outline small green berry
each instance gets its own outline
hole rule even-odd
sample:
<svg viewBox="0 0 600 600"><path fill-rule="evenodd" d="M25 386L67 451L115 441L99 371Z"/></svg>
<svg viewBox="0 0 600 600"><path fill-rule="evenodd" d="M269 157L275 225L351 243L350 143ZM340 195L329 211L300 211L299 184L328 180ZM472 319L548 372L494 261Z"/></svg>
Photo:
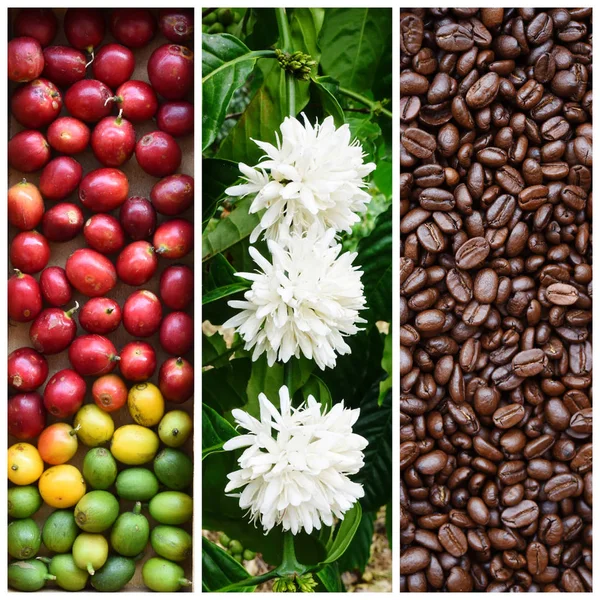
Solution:
<svg viewBox="0 0 600 600"><path fill-rule="evenodd" d="M225 29L223 25L219 22L217 22L210 26L208 33L213 34L217 34L224 33Z"/></svg>
<svg viewBox="0 0 600 600"><path fill-rule="evenodd" d="M232 10L228 8L220 8L217 12L217 17L219 22L226 26L232 24L234 21L234 15Z"/></svg>
<svg viewBox="0 0 600 600"><path fill-rule="evenodd" d="M217 22L218 19L216 10L207 15L202 19L202 23L207 25L211 25Z"/></svg>

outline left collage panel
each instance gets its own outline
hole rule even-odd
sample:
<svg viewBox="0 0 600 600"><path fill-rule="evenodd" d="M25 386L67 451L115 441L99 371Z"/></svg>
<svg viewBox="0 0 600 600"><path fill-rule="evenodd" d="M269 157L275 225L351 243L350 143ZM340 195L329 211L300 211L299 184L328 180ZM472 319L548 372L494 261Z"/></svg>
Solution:
<svg viewBox="0 0 600 600"><path fill-rule="evenodd" d="M193 9L8 8L8 218L7 233L8 257L8 587L15 591L197 591L192 583L193 561L200 556L192 542L194 458L193 454L194 332L194 100Z"/></svg>

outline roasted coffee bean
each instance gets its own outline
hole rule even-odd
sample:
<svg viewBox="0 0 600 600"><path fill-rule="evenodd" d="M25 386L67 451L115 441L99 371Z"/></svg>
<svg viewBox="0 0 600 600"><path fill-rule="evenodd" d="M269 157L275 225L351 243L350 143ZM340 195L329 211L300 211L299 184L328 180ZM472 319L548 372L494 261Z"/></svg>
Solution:
<svg viewBox="0 0 600 600"><path fill-rule="evenodd" d="M537 541L533 541L528 545L526 553L527 563L527 569L531 575L539 575L544 572L548 565L548 551L544 545Z"/></svg>
<svg viewBox="0 0 600 600"><path fill-rule="evenodd" d="M400 565L403 575L410 575L424 569L428 566L430 558L430 554L428 550L422 547L413 547L408 549L400 555Z"/></svg>
<svg viewBox="0 0 600 600"><path fill-rule="evenodd" d="M432 156L436 148L436 143L435 138L422 129L414 128L408 128L403 134L401 139L403 147L411 154L418 158L428 158Z"/></svg>
<svg viewBox="0 0 600 600"><path fill-rule="evenodd" d="M441 544L449 554L455 557L459 557L467 553L468 547L467 539L462 530L454 524L446 523L439 528L438 537Z"/></svg>
<svg viewBox="0 0 600 600"><path fill-rule="evenodd" d="M566 474L557 475L549 480L547 482L544 487L544 491L550 501L557 502L574 496L581 492L582 482L581 478L577 475L564 473Z"/></svg>
<svg viewBox="0 0 600 600"><path fill-rule="evenodd" d="M458 249L455 254L455 259L457 267L461 269L468 270L473 269L481 265L487 258L490 252L490 246L486 239L482 237L474 237L464 242Z"/></svg>
<svg viewBox="0 0 600 600"><path fill-rule="evenodd" d="M548 286L545 296L547 300L553 304L560 306L566 306L574 304L578 301L579 297L577 289L572 285L564 283L555 283Z"/></svg>
<svg viewBox="0 0 600 600"><path fill-rule="evenodd" d="M498 94L500 78L497 73L491 72L478 79L469 89L466 95L466 101L470 108L475 109L480 109L485 107L492 103Z"/></svg>
<svg viewBox="0 0 600 600"><path fill-rule="evenodd" d="M540 373L546 368L548 361L546 354L541 349L532 349L530 350L525 350L515 355L512 361L512 366L514 373L521 377L531 377Z"/></svg>
<svg viewBox="0 0 600 600"><path fill-rule="evenodd" d="M539 515L539 508L536 502L529 500L524 500L516 505L508 508L503 511L501 515L502 522L508 527L515 528L520 528L525 527L536 521Z"/></svg>
<svg viewBox="0 0 600 600"><path fill-rule="evenodd" d="M468 50L474 45L472 30L456 23L452 23L447 25L442 25L436 32L435 37L438 47L449 52L454 52Z"/></svg>
<svg viewBox="0 0 600 600"><path fill-rule="evenodd" d="M448 456L441 450L437 450L421 456L415 461L414 465L417 471L425 475L434 475L442 470L446 464Z"/></svg>
<svg viewBox="0 0 600 600"><path fill-rule="evenodd" d="M592 592L593 437L592 252L592 8L459 8L410 8L401 10L400 283L401 592Z"/></svg>

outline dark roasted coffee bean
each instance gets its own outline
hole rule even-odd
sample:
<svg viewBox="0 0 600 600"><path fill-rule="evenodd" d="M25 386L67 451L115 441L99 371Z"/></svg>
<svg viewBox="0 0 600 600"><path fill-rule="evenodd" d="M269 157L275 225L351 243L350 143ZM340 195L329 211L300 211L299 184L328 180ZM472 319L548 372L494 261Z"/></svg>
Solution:
<svg viewBox="0 0 600 600"><path fill-rule="evenodd" d="M450 24L444 25L439 28L436 33L436 41L438 46L442 49L451 52L456 52L468 50L474 45L473 35L471 30L461 25L454 23Z"/></svg>
<svg viewBox="0 0 600 600"><path fill-rule="evenodd" d="M458 268L467 270L476 268L484 262L489 254L490 250L489 242L482 237L474 237L462 244L455 254L455 260Z"/></svg>
<svg viewBox="0 0 600 600"><path fill-rule="evenodd" d="M516 505L508 508L503 511L501 515L501 519L505 526L513 528L520 528L525 527L536 521L539 515L539 508L536 502L529 500L524 500Z"/></svg>
<svg viewBox="0 0 600 600"><path fill-rule="evenodd" d="M441 450L437 450L421 456L415 461L414 465L417 471L425 475L433 475L441 471L445 467L448 456Z"/></svg>
<svg viewBox="0 0 600 600"><path fill-rule="evenodd" d="M546 368L548 361L546 354L541 349L533 349L523 351L514 356L512 360L512 366L514 373L521 377L532 377L540 373Z"/></svg>
<svg viewBox="0 0 600 600"><path fill-rule="evenodd" d="M500 78L497 73L490 72L479 79L468 89L466 96L466 103L473 109L480 109L492 103L498 94Z"/></svg>
<svg viewBox="0 0 600 600"><path fill-rule="evenodd" d="M509 429L518 424L522 420L525 415L525 411L523 406L518 404L511 404L496 410L493 416L494 425L501 429Z"/></svg>
<svg viewBox="0 0 600 600"><path fill-rule="evenodd" d="M438 538L441 544L449 554L455 557L459 557L467 553L468 547L467 539L462 530L455 525L449 523L441 526L438 533Z"/></svg>
<svg viewBox="0 0 600 600"><path fill-rule="evenodd" d="M527 567L528 570L531 575L539 575L544 572L548 565L548 552L545 546L541 543L537 541L532 541L528 546L526 551Z"/></svg>
<svg viewBox="0 0 600 600"><path fill-rule="evenodd" d="M436 143L435 138L423 130L415 128L408 128L403 134L401 140L404 147L408 152L418 158L430 158L436 149Z"/></svg>
<svg viewBox="0 0 600 600"><path fill-rule="evenodd" d="M430 558L430 554L427 549L420 547L412 547L401 553L400 562L400 567L403 575L409 575L415 573L424 569L428 566Z"/></svg>
<svg viewBox="0 0 600 600"><path fill-rule="evenodd" d="M577 290L574 286L564 283L555 283L548 286L546 290L546 299L553 304L560 306L567 306L576 303L579 297Z"/></svg>
<svg viewBox="0 0 600 600"><path fill-rule="evenodd" d="M578 475L572 474L561 474L554 477L547 481L544 487L544 491L550 501L560 501L578 494L582 485L582 480Z"/></svg>

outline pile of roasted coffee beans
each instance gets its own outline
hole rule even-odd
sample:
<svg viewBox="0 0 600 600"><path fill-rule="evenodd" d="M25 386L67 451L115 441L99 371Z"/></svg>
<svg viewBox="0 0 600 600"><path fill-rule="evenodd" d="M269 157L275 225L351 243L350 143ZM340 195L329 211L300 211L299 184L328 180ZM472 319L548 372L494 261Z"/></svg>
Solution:
<svg viewBox="0 0 600 600"><path fill-rule="evenodd" d="M401 591L592 592L592 348L591 344L592 88L592 9L442 8L401 11Z"/></svg>

